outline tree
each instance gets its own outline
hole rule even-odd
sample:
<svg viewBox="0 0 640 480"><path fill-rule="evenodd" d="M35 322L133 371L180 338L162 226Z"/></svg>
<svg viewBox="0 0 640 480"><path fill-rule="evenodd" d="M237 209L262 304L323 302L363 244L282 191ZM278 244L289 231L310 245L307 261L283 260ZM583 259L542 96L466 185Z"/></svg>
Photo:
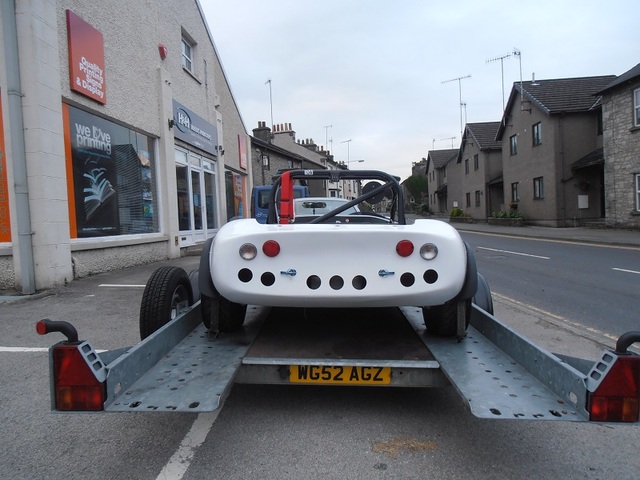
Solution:
<svg viewBox="0 0 640 480"><path fill-rule="evenodd" d="M413 197L416 202L421 203L423 199L428 197L428 180L426 176L422 175L412 175L406 179L403 183L404 186L407 190Z"/></svg>

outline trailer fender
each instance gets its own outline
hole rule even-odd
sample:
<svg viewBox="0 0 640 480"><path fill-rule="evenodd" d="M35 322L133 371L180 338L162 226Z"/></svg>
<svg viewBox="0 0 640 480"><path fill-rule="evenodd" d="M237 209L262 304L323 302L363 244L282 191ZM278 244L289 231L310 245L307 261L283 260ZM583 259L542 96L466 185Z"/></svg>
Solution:
<svg viewBox="0 0 640 480"><path fill-rule="evenodd" d="M467 242L464 242L466 253L467 262L465 280L462 289L456 298L460 299L470 299L474 297L478 289L478 275L475 254Z"/></svg>
<svg viewBox="0 0 640 480"><path fill-rule="evenodd" d="M211 275L209 258L214 238L212 237L204 243L199 265L198 272L195 278L198 283L198 291L201 296L205 296L211 298L217 298L219 295L213 283Z"/></svg>

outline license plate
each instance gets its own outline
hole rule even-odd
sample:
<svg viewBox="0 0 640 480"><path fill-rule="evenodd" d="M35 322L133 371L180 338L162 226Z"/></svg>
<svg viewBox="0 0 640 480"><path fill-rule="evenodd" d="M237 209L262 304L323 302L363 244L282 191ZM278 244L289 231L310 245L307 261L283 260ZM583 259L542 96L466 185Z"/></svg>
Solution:
<svg viewBox="0 0 640 480"><path fill-rule="evenodd" d="M290 382L295 383L320 384L357 385L389 385L391 382L391 369L387 367L353 366L334 366L312 365L290 365Z"/></svg>

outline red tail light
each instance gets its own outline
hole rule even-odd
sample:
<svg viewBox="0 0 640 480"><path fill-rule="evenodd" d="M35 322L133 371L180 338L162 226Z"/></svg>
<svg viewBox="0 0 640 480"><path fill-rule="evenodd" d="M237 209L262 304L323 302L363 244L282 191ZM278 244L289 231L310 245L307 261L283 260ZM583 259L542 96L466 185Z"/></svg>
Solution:
<svg viewBox="0 0 640 480"><path fill-rule="evenodd" d="M102 411L106 394L104 383L97 378L95 370L100 371L104 366L90 346L86 342L82 344L59 344L53 347L53 365L55 408L61 411ZM80 350L85 348L85 354Z"/></svg>
<svg viewBox="0 0 640 480"><path fill-rule="evenodd" d="M606 422L640 422L639 412L640 402L640 356L635 355L615 356L605 352L601 361L599 361L589 375L589 381L595 380L596 385L595 390L588 396L588 408L590 420Z"/></svg>
<svg viewBox="0 0 640 480"><path fill-rule="evenodd" d="M280 252L280 246L277 241L271 240L267 240L263 245L262 249L264 254L269 257L273 257L277 256Z"/></svg>
<svg viewBox="0 0 640 480"><path fill-rule="evenodd" d="M414 250L414 246L412 242L408 240L401 240L396 246L396 251L399 255L403 257L407 257L411 255L412 254Z"/></svg>

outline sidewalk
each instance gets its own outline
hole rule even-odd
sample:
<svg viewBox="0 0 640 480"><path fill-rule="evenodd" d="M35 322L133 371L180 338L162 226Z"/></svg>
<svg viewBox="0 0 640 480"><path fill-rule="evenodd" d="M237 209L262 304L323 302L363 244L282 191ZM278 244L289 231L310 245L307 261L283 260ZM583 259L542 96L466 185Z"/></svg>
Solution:
<svg viewBox="0 0 640 480"><path fill-rule="evenodd" d="M472 232L544 239L566 241L632 247L640 248L640 230L634 230L606 228L569 227L565 228L560 228L536 226L525 226L517 227L489 225L485 223L459 224L455 222L454 227L461 232Z"/></svg>

